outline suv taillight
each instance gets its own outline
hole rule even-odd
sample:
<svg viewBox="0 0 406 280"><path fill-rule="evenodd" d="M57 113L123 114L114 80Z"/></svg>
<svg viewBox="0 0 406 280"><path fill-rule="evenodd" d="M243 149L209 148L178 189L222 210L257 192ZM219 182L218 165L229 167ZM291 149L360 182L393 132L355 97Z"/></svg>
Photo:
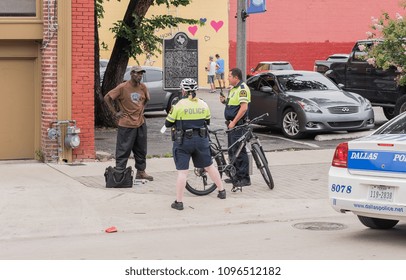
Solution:
<svg viewBox="0 0 406 280"><path fill-rule="evenodd" d="M348 149L348 143L346 142L342 143L340 143L336 148L332 162L332 166L337 167L343 168L347 168Z"/></svg>

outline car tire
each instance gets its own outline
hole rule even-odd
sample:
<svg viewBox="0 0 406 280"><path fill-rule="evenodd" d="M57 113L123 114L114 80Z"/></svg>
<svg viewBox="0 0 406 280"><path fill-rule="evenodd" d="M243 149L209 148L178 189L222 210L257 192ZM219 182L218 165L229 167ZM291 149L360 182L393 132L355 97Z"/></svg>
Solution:
<svg viewBox="0 0 406 280"><path fill-rule="evenodd" d="M180 94L175 93L173 94L172 94L167 105L166 112L169 113L173 105L174 105L180 100L179 95Z"/></svg>
<svg viewBox="0 0 406 280"><path fill-rule="evenodd" d="M383 109L383 112L386 118L389 120L395 117L396 116L395 114L395 110L394 108L386 107L381 108Z"/></svg>
<svg viewBox="0 0 406 280"><path fill-rule="evenodd" d="M390 229L394 227L399 221L397 220L382 219L376 218L367 217L359 215L358 214L358 218L363 225L370 228L375 229Z"/></svg>
<svg viewBox="0 0 406 280"><path fill-rule="evenodd" d="M294 139L303 138L304 134L306 133L300 131L300 125L301 121L299 116L296 111L292 110L294 109L288 108L283 114L281 126L282 131L284 135L288 138Z"/></svg>
<svg viewBox="0 0 406 280"><path fill-rule="evenodd" d="M402 95L397 101L395 106L394 111L395 116L396 116L406 111L406 95Z"/></svg>

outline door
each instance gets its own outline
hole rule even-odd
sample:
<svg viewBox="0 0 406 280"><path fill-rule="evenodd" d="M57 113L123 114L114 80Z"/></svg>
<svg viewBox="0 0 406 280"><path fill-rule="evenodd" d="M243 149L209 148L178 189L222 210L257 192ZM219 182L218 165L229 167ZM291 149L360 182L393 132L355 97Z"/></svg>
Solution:
<svg viewBox="0 0 406 280"><path fill-rule="evenodd" d="M0 141L0 160L13 159L33 159L35 155L35 89L34 75L35 71L35 60L31 58L0 58L0 77L2 110L0 110L0 123L2 130Z"/></svg>
<svg viewBox="0 0 406 280"><path fill-rule="evenodd" d="M150 94L150 101L148 102L148 106L151 110L153 108L157 109L162 109L162 110L166 108L166 104L164 104L166 100L166 93L163 89L163 74L162 70L158 69L146 69L146 73L144 74L145 78L145 82L148 88L148 90Z"/></svg>
<svg viewBox="0 0 406 280"><path fill-rule="evenodd" d="M278 99L277 86L275 80L273 76L269 74L266 74L258 76L253 77L246 83L250 87L251 97L251 102L249 106L249 114L250 120L265 113L269 113L269 116L264 118L264 120L260 122L260 124L271 125L277 124L277 109ZM269 90L272 89L271 93Z"/></svg>

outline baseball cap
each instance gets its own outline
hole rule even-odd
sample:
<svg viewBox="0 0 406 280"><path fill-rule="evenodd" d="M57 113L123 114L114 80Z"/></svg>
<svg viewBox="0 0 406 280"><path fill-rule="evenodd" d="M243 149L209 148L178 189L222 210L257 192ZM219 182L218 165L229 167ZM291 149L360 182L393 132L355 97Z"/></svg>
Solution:
<svg viewBox="0 0 406 280"><path fill-rule="evenodd" d="M131 68L130 73L134 71L135 72L141 72L145 73L146 72L145 70L140 67L142 66L134 66L132 67Z"/></svg>

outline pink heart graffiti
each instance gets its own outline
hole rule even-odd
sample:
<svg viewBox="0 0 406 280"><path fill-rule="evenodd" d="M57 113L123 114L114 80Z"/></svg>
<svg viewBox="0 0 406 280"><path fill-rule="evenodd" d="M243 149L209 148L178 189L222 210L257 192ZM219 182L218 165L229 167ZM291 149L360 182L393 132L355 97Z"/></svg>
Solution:
<svg viewBox="0 0 406 280"><path fill-rule="evenodd" d="M212 27L213 27L216 32L218 32L219 29L223 26L224 22L220 20L221 21L216 21L212 20L210 23Z"/></svg>
<svg viewBox="0 0 406 280"><path fill-rule="evenodd" d="M188 31L194 36L197 31L198 27L196 25L194 26L190 26L188 27Z"/></svg>

